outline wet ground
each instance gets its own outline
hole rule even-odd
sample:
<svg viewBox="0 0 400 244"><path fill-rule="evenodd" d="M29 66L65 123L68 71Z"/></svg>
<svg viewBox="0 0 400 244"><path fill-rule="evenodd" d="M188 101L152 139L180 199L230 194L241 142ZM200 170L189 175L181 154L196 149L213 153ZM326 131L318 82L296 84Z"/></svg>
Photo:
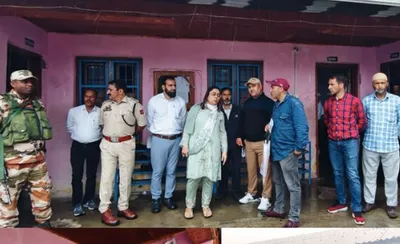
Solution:
<svg viewBox="0 0 400 244"><path fill-rule="evenodd" d="M143 227L174 227L178 228L187 227L280 227L284 225L286 220L282 220L262 217L260 213L257 209L258 203L253 203L245 205L239 204L232 196L228 196L221 200L217 200L213 199L211 206L213 212L213 216L207 219L202 216L200 205L200 193L197 198L198 203L195 209L195 217L190 220L186 220L183 216L185 206L184 201L185 191L180 191L175 193L175 199L178 205L178 210L170 210L163 206L161 213L153 214L151 211L151 198L149 195L133 196L130 204L132 208L140 216L135 220L127 220L120 218L121 224L118 226L122 228ZM321 188L314 185L311 187L303 187L302 192L303 199L300 219L302 227L354 227L356 226L352 219L350 209L349 211L331 215L325 209L334 202L335 196L334 189L330 188ZM100 215L98 211L87 211L86 216L74 217L72 213L71 203L69 199L53 199L52 204L54 214L52 220L55 224L57 219L63 219L72 220L83 227L95 227L104 228L106 226L100 222ZM383 189L378 189L377 200L378 209L364 215L366 219L365 227L400 227L400 219L392 220L388 218L384 209L385 203ZM29 226L32 222L27 213L23 213L23 217L21 221L21 226ZM112 205L115 212L117 207Z"/></svg>

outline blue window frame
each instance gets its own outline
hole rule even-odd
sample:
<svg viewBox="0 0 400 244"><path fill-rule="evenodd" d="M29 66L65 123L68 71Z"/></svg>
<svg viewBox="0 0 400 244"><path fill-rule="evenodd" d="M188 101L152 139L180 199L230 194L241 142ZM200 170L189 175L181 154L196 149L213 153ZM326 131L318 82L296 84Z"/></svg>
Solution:
<svg viewBox="0 0 400 244"><path fill-rule="evenodd" d="M127 95L141 101L141 60L134 59L132 60L95 58L77 58L78 88L78 105L83 104L83 94L86 89L93 89L97 91L98 95L96 105L100 107L103 101L108 99L107 90L110 80L119 79L125 80L128 90Z"/></svg>
<svg viewBox="0 0 400 244"><path fill-rule="evenodd" d="M216 86L220 88L229 87L232 89L232 103L242 105L244 101L248 98L248 89L243 85L252 77L256 77L262 80L261 74L262 68L262 62L251 62L229 61L208 61L208 80L210 86Z"/></svg>

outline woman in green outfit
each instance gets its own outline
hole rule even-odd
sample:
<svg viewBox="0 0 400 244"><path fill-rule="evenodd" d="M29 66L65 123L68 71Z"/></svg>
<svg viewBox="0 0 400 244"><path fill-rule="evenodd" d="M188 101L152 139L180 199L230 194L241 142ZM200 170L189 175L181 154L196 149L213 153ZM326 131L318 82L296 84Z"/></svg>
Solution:
<svg viewBox="0 0 400 244"><path fill-rule="evenodd" d="M213 185L216 181L221 179L221 163L225 164L227 157L227 135L225 130L222 106L220 99L221 96L219 87L209 87L205 95L202 103L194 105L189 111L183 133L183 137L181 143L183 157L188 157L187 164L187 177L188 179L186 193L186 207L184 217L190 219L194 217L193 210L195 206L197 189L202 182L202 203L203 215L207 218L212 216L212 212L209 206L213 192Z"/></svg>

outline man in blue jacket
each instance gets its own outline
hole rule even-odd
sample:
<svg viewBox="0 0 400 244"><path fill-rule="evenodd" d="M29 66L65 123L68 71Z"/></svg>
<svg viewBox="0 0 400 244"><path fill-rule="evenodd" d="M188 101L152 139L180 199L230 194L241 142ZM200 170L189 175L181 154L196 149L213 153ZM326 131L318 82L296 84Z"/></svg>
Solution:
<svg viewBox="0 0 400 244"><path fill-rule="evenodd" d="M300 227L299 219L301 204L301 189L298 172L298 158L309 142L308 134L309 128L305 112L301 101L288 93L289 85L288 81L282 78L279 78L272 81L268 82L271 86L271 97L276 100L273 111L272 118L273 122L271 138L272 174L272 178L275 189L276 198L274 208L266 211L262 214L268 217L285 218L285 183L290 193L290 203L289 220L283 227ZM270 130L267 125L266 129Z"/></svg>

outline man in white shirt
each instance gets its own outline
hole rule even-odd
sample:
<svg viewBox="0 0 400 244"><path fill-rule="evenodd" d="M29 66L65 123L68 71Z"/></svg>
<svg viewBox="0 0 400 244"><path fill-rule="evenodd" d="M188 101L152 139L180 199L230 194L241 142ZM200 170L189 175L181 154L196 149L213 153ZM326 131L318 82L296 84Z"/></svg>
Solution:
<svg viewBox="0 0 400 244"><path fill-rule="evenodd" d="M175 77L167 76L160 78L162 86L163 92L154 96L149 100L146 111L147 123L147 129L152 133L151 140L151 163L153 171L151 183L152 205L152 212L157 213L161 211L161 195L162 191L161 182L164 170L166 171L166 181L164 198L163 203L170 209L176 209L177 207L172 198L176 182L176 168L179 157L180 149L179 145L186 117L186 104L183 98L176 96L176 84Z"/></svg>
<svg viewBox="0 0 400 244"><path fill-rule="evenodd" d="M85 214L85 211L83 207L85 207L92 211L96 209L97 207L93 200L94 199L96 183L96 176L98 165L100 158L100 150L99 145L102 137L99 122L100 108L94 105L97 97L97 91L89 89L84 92L84 105L78 106L70 109L68 114L67 123L67 129L70 134L72 139L71 154L72 178L72 192L73 210L74 216L80 216ZM83 186L82 182L85 159L86 161L86 182L85 193L83 197Z"/></svg>

